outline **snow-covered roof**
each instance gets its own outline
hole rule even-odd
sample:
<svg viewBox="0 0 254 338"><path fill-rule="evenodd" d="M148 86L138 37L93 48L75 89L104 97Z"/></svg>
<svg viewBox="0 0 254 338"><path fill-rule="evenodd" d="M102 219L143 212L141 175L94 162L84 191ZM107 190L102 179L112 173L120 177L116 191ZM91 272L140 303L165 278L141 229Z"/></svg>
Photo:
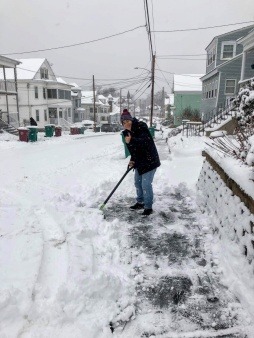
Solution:
<svg viewBox="0 0 254 338"><path fill-rule="evenodd" d="M33 79L43 63L44 63L46 59L44 58L33 58L29 59L22 59L16 60L22 63L16 67L17 71L17 79L24 80L31 80ZM14 77L13 70L7 69L6 70L6 77L9 79L14 79Z"/></svg>
<svg viewBox="0 0 254 338"><path fill-rule="evenodd" d="M74 83L70 83L70 84L73 88L74 89L81 90L81 88L78 84Z"/></svg>
<svg viewBox="0 0 254 338"><path fill-rule="evenodd" d="M9 58L8 58L4 56L0 55L0 66L10 67L13 68L17 65L21 63L20 62L16 60Z"/></svg>
<svg viewBox="0 0 254 338"><path fill-rule="evenodd" d="M202 90L202 83L200 79L203 75L204 74L185 74L181 75L174 75L174 92L191 92L201 92Z"/></svg>
<svg viewBox="0 0 254 338"><path fill-rule="evenodd" d="M62 78L58 77L57 78L57 82L64 84L67 84L67 82L65 82Z"/></svg>
<svg viewBox="0 0 254 338"><path fill-rule="evenodd" d="M93 97L93 91L81 91L82 98L83 97ZM96 96L96 92L95 90L95 94Z"/></svg>
<svg viewBox="0 0 254 338"><path fill-rule="evenodd" d="M93 104L93 96L89 97L83 97L82 95L81 100L81 104Z"/></svg>

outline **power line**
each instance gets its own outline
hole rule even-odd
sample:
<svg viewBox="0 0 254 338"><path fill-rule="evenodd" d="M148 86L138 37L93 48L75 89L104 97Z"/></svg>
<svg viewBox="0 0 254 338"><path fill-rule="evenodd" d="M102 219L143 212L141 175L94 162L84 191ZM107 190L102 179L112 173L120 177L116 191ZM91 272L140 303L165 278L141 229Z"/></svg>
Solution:
<svg viewBox="0 0 254 338"><path fill-rule="evenodd" d="M250 23L254 23L254 21L248 21L244 22L234 23L221 25L213 26L204 27L194 28L185 29L169 30L157 31L153 31L151 32L162 33L169 33L180 32L189 31L202 30L216 28L229 26L243 24Z"/></svg>
<svg viewBox="0 0 254 338"><path fill-rule="evenodd" d="M79 80L90 81L92 80L89 78L79 78L62 75L59 75L49 72L49 75L57 77L73 79ZM119 80L126 81L134 79L140 78L140 76L133 76L135 77L127 78L117 78L99 79L95 79L101 81L106 81ZM15 68L22 70L28 71L34 73L34 74L38 72L33 70L24 68L18 66ZM109 83L108 85L110 85Z"/></svg>
<svg viewBox="0 0 254 338"><path fill-rule="evenodd" d="M162 55L158 55L155 57L159 58L177 56L202 56L206 55L204 56L208 55L206 53L204 54L174 54Z"/></svg>
<svg viewBox="0 0 254 338"><path fill-rule="evenodd" d="M88 44L99 41L107 39L127 33L147 26L143 25L142 26L138 26L128 30L118 33L101 38L96 39L84 42L68 45L56 47L49 48L36 50L30 51L16 52L1 54L1 55L26 54L37 52L39 52L53 50L68 48L83 45Z"/></svg>
<svg viewBox="0 0 254 338"><path fill-rule="evenodd" d="M202 61L207 60L206 58L204 59L198 58L200 59L188 58L184 58L168 57L161 57L158 59L171 60L178 60L193 61Z"/></svg>
<svg viewBox="0 0 254 338"><path fill-rule="evenodd" d="M151 82L145 89L133 102L136 102L144 93L151 85Z"/></svg>

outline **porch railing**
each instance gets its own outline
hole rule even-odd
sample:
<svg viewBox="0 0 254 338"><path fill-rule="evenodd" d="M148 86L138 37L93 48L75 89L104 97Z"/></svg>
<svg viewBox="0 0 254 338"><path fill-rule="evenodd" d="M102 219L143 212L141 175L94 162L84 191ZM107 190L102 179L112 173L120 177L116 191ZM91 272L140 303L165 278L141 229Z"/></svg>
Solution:
<svg viewBox="0 0 254 338"><path fill-rule="evenodd" d="M15 83L11 81L6 81L7 92L14 92L16 93ZM6 92L5 83L3 80L0 80L0 91L2 92Z"/></svg>

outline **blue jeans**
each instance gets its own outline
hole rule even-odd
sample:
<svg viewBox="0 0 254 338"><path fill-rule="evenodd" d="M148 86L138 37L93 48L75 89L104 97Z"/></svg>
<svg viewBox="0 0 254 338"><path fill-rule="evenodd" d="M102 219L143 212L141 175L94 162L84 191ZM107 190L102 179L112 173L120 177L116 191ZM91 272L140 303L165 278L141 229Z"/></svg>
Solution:
<svg viewBox="0 0 254 338"><path fill-rule="evenodd" d="M152 184L156 169L154 169L140 176L137 169L135 169L135 178L134 176L136 190L137 196L137 202L140 203L144 203L145 210L146 209L152 209L153 199L153 191Z"/></svg>

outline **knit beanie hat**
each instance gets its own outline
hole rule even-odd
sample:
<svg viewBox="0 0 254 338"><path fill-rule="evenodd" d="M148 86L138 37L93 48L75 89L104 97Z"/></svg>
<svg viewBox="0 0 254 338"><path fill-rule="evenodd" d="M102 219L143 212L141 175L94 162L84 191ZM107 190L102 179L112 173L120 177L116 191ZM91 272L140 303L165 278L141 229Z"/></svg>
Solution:
<svg viewBox="0 0 254 338"><path fill-rule="evenodd" d="M121 122L125 121L123 120L128 120L132 121L133 119L130 113L127 109L124 109L121 115Z"/></svg>

